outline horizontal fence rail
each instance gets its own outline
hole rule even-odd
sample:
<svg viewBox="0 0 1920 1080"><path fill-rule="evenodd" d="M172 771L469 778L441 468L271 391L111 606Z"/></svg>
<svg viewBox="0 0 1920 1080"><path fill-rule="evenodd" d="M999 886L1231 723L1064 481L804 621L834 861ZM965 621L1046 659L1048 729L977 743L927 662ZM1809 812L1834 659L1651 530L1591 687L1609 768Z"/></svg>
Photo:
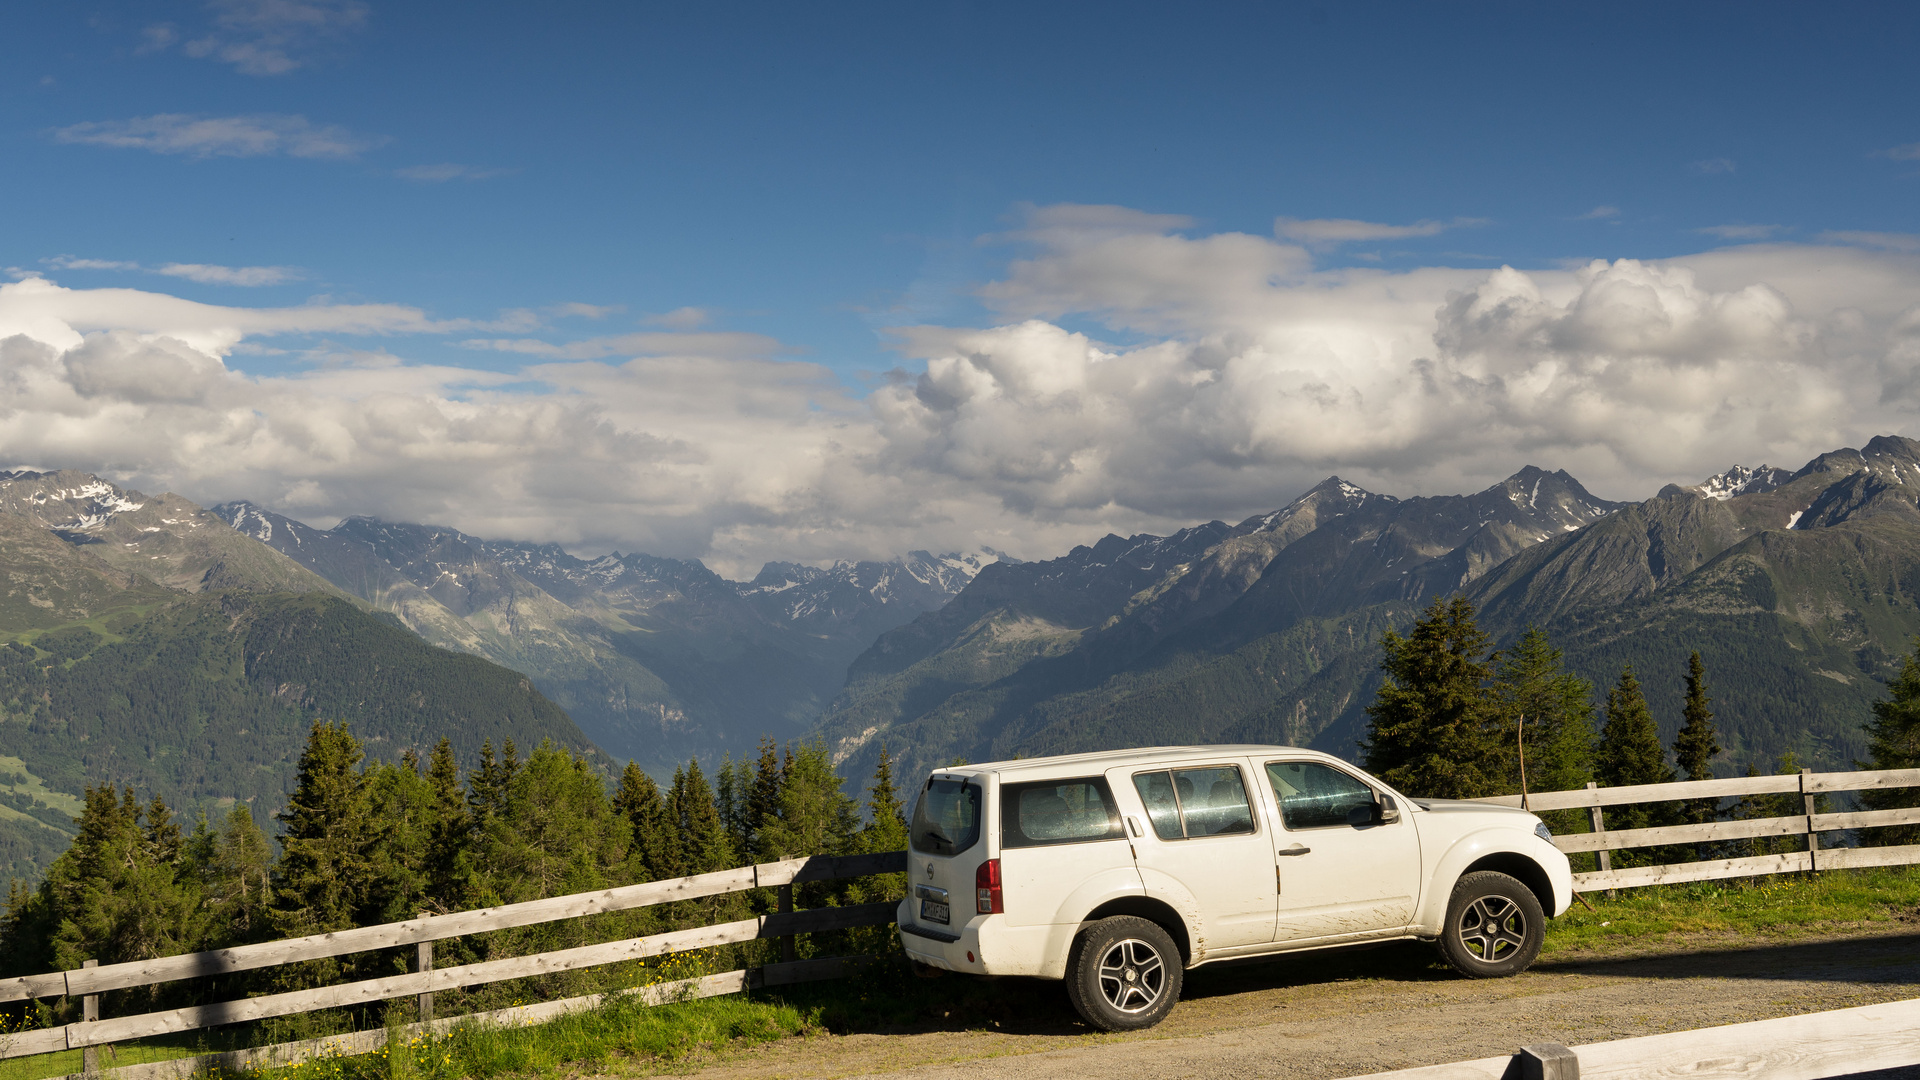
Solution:
<svg viewBox="0 0 1920 1080"><path fill-rule="evenodd" d="M247 946L12 979L0 983L0 1001L98 993L420 943L747 890L905 871L908 857L904 851L846 856L815 856L669 880ZM737 943L892 923L898 902L886 902L777 912L732 922L520 956L309 989L17 1032L0 1037L0 1060L397 998L439 992ZM683 981L695 996L838 975L844 958L824 958ZM577 1005L588 998L548 1005Z"/></svg>

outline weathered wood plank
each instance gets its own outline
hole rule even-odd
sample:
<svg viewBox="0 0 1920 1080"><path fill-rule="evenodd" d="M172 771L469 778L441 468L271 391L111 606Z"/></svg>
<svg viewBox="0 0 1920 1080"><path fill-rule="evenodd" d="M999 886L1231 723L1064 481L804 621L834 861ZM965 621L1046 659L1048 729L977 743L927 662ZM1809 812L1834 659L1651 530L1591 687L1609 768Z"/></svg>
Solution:
<svg viewBox="0 0 1920 1080"><path fill-rule="evenodd" d="M1808 853L1803 851L1773 855L1645 867L1635 867L1575 874L1573 880L1575 890L1582 892L1603 888L1618 888L1748 876L1809 870L1811 865Z"/></svg>
<svg viewBox="0 0 1920 1080"><path fill-rule="evenodd" d="M1699 824L1591 833L1572 833L1553 836L1553 844L1566 853L1719 841L1740 838L1785 835L1805 835L1809 820L1803 816L1715 822ZM1839 829L1853 826L1832 826Z"/></svg>
<svg viewBox="0 0 1920 1080"><path fill-rule="evenodd" d="M1866 770L1847 772L1814 773L1809 776L1806 790L1810 792L1826 792L1920 786L1920 769L1898 769L1894 770Z"/></svg>
<svg viewBox="0 0 1920 1080"><path fill-rule="evenodd" d="M891 923L897 904L883 903L812 909L576 948L392 976L384 978L66 1026L66 1047L95 1045L413 995L601 965L764 938ZM41 1051L0 1051L0 1058Z"/></svg>
<svg viewBox="0 0 1920 1080"><path fill-rule="evenodd" d="M31 1030L0 1036L0 1058L21 1057L69 1049L68 1038L64 1027Z"/></svg>
<svg viewBox="0 0 1920 1080"><path fill-rule="evenodd" d="M1819 861L1822 869L1856 868L1898 865L1920 864L1920 845L1844 848L1825 848L1819 852Z"/></svg>
<svg viewBox="0 0 1920 1080"><path fill-rule="evenodd" d="M1779 776L1739 777L1665 784L1610 787L1530 794L1527 798L1527 809L1534 811L1725 797L1741 795L1801 791L1799 775ZM1522 799L1517 794L1472 800L1491 804L1518 807ZM1861 774L1815 774L1852 776Z"/></svg>
<svg viewBox="0 0 1920 1080"><path fill-rule="evenodd" d="M796 881L826 880L905 870L906 852L834 857L819 856L617 888L259 944L0 981L0 1001L68 994L89 994L180 979L208 976L462 936L470 934L618 911Z"/></svg>
<svg viewBox="0 0 1920 1080"><path fill-rule="evenodd" d="M1873 811L1818 814L1813 817L1814 830L1819 831L1828 831L1920 823L1920 807Z"/></svg>
<svg viewBox="0 0 1920 1080"><path fill-rule="evenodd" d="M1794 1080L1865 1073L1920 1064L1920 999L1576 1046L1581 1080L1658 1080L1669 1077L1690 1080ZM1349 1080L1496 1080L1514 1074L1507 1071L1511 1058L1503 1056L1374 1074Z"/></svg>

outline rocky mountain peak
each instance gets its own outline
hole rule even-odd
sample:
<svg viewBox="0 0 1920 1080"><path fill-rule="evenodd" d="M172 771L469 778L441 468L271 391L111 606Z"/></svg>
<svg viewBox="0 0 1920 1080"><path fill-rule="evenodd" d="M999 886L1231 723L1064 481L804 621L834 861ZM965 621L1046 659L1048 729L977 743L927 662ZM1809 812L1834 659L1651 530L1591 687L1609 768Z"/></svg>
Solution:
<svg viewBox="0 0 1920 1080"><path fill-rule="evenodd" d="M1774 490L1793 480L1793 473L1784 469L1763 465L1750 468L1736 464L1724 472L1712 476L1690 489L1708 498L1723 500L1740 495Z"/></svg>

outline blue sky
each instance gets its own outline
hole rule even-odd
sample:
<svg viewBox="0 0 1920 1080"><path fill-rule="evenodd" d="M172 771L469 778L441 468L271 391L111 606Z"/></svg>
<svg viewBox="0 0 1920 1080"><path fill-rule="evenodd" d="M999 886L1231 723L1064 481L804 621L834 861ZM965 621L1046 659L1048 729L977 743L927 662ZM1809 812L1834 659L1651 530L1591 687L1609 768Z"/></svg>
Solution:
<svg viewBox="0 0 1920 1080"><path fill-rule="evenodd" d="M618 361L629 350L775 359L771 383L807 378L812 411L880 409L877 459L921 461L973 494L915 524L881 513L728 493L724 514L651 489L629 524L602 530L553 507L469 520L476 528L547 529L568 542L650 544L716 556L729 536L778 526L738 550L874 551L898 544L1025 540L1038 549L1104 527L1152 527L1261 507L1338 468L1405 492L1479 481L1530 461L1583 467L1616 494L1738 455L1787 454L1906 418L1841 402L1814 422L1760 410L1707 445L1663 460L1585 435L1560 445L1536 431L1466 448L1431 432L1386 450L1341 437L1278 449L1257 420L1232 444L1194 452L1218 477L1170 479L1147 494L1109 483L1038 495L1022 480L1127 457L1104 435L987 465L973 451L906 449L872 392L897 365L910 381L959 345L898 328L985 331L1031 317L1114 350L1238 340L1235 317L1059 285L1074 252L1115 226L1045 215L1058 206L1126 208L1125 234L1160 235L1203 262L1245 235L1240 271L1330 289L1343 270L1384 273L1425 310L1508 264L1565 307L1572 269L1593 259L1669 262L1721 249L1707 291L1775 288L1802 321L1861 306L1893 334L1920 224L1920 119L1913 62L1920 11L1909 5L896 5L400 4L325 0L20 6L0 37L1 265L76 290L132 289L226 309L400 304L446 326L424 332L351 320L208 346L226 379L298 377L354 352L501 375L497 393L592 395L528 368L532 358ZM107 450L76 441L60 451L77 464L215 495L300 502L318 519L364 508L394 514L415 498L367 473L211 472L154 447ZM1873 301L1794 290L1836 258L1874 268ZM612 417L621 431L694 447L698 438ZM959 526L974 496L996 521L983 532ZM1079 230L1071 245L1045 239L1056 218ZM736 334L657 343L623 334ZM707 375L736 389L760 376L717 370ZM7 451L24 462L49 456L16 439ZM1263 322L1289 341L1302 315ZM1197 269L1194 304L1219 292ZM694 524L660 532L663 513ZM81 332L119 325L99 314Z"/></svg>

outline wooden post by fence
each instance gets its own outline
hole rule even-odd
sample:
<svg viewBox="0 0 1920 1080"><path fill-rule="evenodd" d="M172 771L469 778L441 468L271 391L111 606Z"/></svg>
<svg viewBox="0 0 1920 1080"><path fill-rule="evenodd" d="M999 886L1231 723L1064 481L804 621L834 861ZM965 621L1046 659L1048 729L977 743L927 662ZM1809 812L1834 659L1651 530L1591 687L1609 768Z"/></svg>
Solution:
<svg viewBox="0 0 1920 1080"><path fill-rule="evenodd" d="M1589 808L1590 821L1592 832L1597 834L1605 831L1604 815L1601 807L1594 806ZM1600 850L1596 852L1598 871L1607 871L1611 869L1609 852L1605 850ZM1590 781L1585 785L1589 789L1596 789L1596 782ZM1607 889L1609 899L1615 895L1615 890Z"/></svg>
<svg viewBox="0 0 1920 1080"><path fill-rule="evenodd" d="M1807 817L1806 836L1809 871L1819 870L1818 852L1819 848L1818 834L1814 830L1816 810L1816 796L1809 791L1809 782L1812 775L1812 769L1802 769L1800 775L1800 787L1803 794L1804 811Z"/></svg>
<svg viewBox="0 0 1920 1080"><path fill-rule="evenodd" d="M417 943L417 962L416 971L421 972L431 972L433 968L433 941L428 940ZM431 991L418 994L418 1020L423 1022L433 1020L434 995ZM431 917L431 912L421 912L418 917L425 918Z"/></svg>
<svg viewBox="0 0 1920 1080"><path fill-rule="evenodd" d="M84 1073L89 1076L99 1075L99 1047L90 1045L83 1048L82 1061ZM100 1019L98 994L90 994L83 997L83 1022L95 1022ZM98 966L98 959L87 959L82 964L83 968L92 968Z"/></svg>
<svg viewBox="0 0 1920 1080"><path fill-rule="evenodd" d="M778 886L778 910L782 913L789 913L793 912L793 888L791 884ZM797 958L796 940L791 934L781 937L781 957L784 962L794 962Z"/></svg>

